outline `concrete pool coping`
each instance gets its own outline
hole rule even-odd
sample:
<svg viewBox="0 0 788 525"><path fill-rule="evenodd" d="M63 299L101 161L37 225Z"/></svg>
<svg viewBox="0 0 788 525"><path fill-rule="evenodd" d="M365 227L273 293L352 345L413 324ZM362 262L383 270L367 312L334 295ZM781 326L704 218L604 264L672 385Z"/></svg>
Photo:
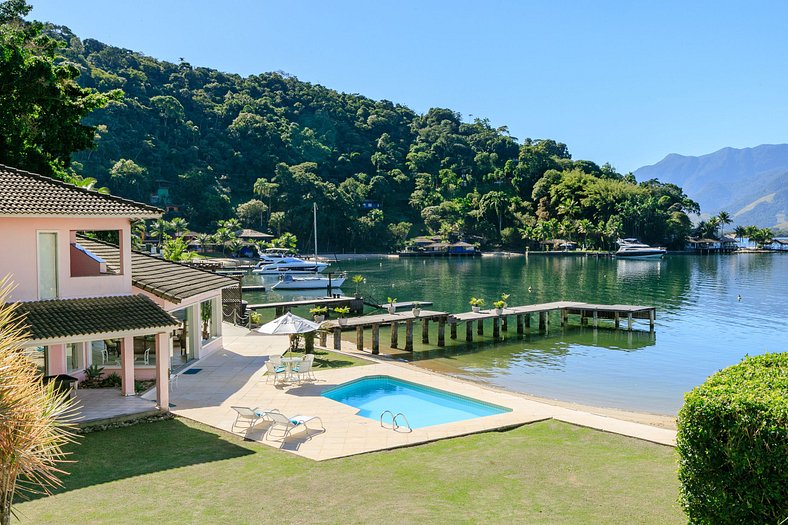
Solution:
<svg viewBox="0 0 788 525"><path fill-rule="evenodd" d="M287 349L288 337L268 336L238 329L225 335L224 348L201 360L199 374L180 376L171 396L173 413L243 437L314 460L324 460L414 445L476 433L507 429L552 418L574 424L671 446L675 445L675 431L622 420L540 402L507 392L420 369L404 363L372 358L367 354L351 351L345 353L369 360L368 365L326 370L314 370L317 381L282 385L266 381L264 364L270 355L280 355ZM357 409L321 396L324 390L370 375L385 375L510 408L510 412L416 429L408 433L381 427L378 421L356 415ZM319 424L295 431L285 440L266 435L269 423L261 421L250 429L231 428L237 416L232 406L275 409L290 417L298 415L319 416L326 430L321 429Z"/></svg>

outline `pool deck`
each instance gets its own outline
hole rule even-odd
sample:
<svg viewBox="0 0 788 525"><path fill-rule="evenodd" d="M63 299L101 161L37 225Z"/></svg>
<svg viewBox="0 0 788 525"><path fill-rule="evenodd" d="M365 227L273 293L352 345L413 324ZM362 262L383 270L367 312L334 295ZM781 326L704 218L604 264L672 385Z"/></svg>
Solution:
<svg viewBox="0 0 788 525"><path fill-rule="evenodd" d="M347 345L347 353L369 360L370 365L315 371L317 381L281 385L266 381L264 364L270 355L282 355L288 344L288 338L283 336L268 336L225 325L224 348L201 360L195 367L202 370L193 375L181 375L170 393L173 413L230 432L236 415L231 406L277 409L290 418L297 415L320 416L325 429L316 424L308 430L298 428L285 440L265 435L269 425L263 420L250 429L236 428L232 431L237 435L314 460L324 460L412 445L475 433L510 428L551 418L583 426L671 446L675 444L675 431L620 420L534 401L520 396L416 368L405 363L374 359L354 351ZM379 421L357 416L357 409L320 396L324 390L369 375L386 375L507 407L511 412L401 432L381 427Z"/></svg>

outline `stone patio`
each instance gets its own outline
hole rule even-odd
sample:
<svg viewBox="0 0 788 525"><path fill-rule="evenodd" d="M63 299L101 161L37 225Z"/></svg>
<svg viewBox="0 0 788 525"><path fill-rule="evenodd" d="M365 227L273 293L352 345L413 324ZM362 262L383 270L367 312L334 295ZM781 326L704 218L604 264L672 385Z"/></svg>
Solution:
<svg viewBox="0 0 788 525"><path fill-rule="evenodd" d="M74 421L79 424L94 423L106 420L114 420L130 416L138 416L159 413L155 402L136 396L123 397L119 388L104 388L100 389L78 389L76 393L76 402L78 409L78 414Z"/></svg>
<svg viewBox="0 0 788 525"><path fill-rule="evenodd" d="M415 368L404 363L373 359L368 354L347 350L352 355L368 358L370 365L328 370L315 370L316 382L273 385L273 377L267 384L263 365L270 355L281 355L287 348L288 338L283 336L268 336L225 325L224 348L201 360L192 367L201 370L193 375L180 375L171 392L172 410L176 415L189 418L226 431L315 460L323 460L411 445L478 432L508 428L551 418L667 445L675 445L675 431L662 429L537 402L517 395ZM386 375L426 385L510 408L512 412L422 428L405 433L381 427L379 421L357 416L357 409L320 396L323 391L343 383L369 375ZM236 415L231 406L276 409L290 417L298 415L319 416L326 429L297 429L286 440L265 436L269 425L264 420L250 429L232 428Z"/></svg>

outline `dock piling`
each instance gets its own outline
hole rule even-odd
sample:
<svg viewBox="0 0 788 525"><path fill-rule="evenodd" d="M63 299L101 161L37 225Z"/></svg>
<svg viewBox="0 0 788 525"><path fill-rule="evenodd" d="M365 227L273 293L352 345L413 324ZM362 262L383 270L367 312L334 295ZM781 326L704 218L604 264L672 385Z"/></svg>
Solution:
<svg viewBox="0 0 788 525"><path fill-rule="evenodd" d="M450 338L453 339L457 339L457 324L456 322L452 322L451 324L450 322Z"/></svg>
<svg viewBox="0 0 788 525"><path fill-rule="evenodd" d="M425 344L429 344L429 320L425 317L422 322L422 343Z"/></svg>
<svg viewBox="0 0 788 525"><path fill-rule="evenodd" d="M472 321L468 321L465 323L466 329L466 342L472 342L473 340L473 326Z"/></svg>
<svg viewBox="0 0 788 525"><path fill-rule="evenodd" d="M441 347L445 346L445 332L446 318L441 316L438 320L438 337L437 346ZM425 322L426 325L426 319Z"/></svg>
<svg viewBox="0 0 788 525"><path fill-rule="evenodd" d="M374 323L372 326L372 354L379 355L379 332L380 324Z"/></svg>
<svg viewBox="0 0 788 525"><path fill-rule="evenodd" d="M493 320L493 338L496 339L500 338L500 331L499 327L500 323L500 318L498 317L494 317Z"/></svg>
<svg viewBox="0 0 788 525"><path fill-rule="evenodd" d="M396 349L398 346L398 331L399 323L395 321L391 323L390 346L390 347Z"/></svg>
<svg viewBox="0 0 788 525"><path fill-rule="evenodd" d="M363 351L363 337L364 331L363 326L357 326L356 329L356 342L357 350L359 351Z"/></svg>
<svg viewBox="0 0 788 525"><path fill-rule="evenodd" d="M501 319L501 329L504 333L508 331L508 316L504 315L503 315Z"/></svg>
<svg viewBox="0 0 788 525"><path fill-rule="evenodd" d="M334 349L337 350L341 350L341 329L340 327L336 327L333 332L334 338Z"/></svg>
<svg viewBox="0 0 788 525"><path fill-rule="evenodd" d="M523 320L523 316L518 314L517 316L516 314L516 330L518 335L522 335L524 333Z"/></svg>
<svg viewBox="0 0 788 525"><path fill-rule="evenodd" d="M409 318L406 322L406 335L405 350L408 351L413 352L413 321Z"/></svg>
<svg viewBox="0 0 788 525"><path fill-rule="evenodd" d="M484 328L483 319L478 319L477 322L477 334L479 335L483 335L484 333Z"/></svg>

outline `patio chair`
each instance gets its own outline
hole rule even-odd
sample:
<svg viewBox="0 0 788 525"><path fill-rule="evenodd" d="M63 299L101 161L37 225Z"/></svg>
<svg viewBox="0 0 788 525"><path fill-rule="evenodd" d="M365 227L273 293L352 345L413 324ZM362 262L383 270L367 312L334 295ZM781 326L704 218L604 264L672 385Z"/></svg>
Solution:
<svg viewBox="0 0 788 525"><path fill-rule="evenodd" d="M307 354L303 359L301 363L296 366L293 370L294 373L298 374L299 381L301 381L305 378L312 380L316 380L312 372L313 362L314 364L314 354Z"/></svg>
<svg viewBox="0 0 788 525"><path fill-rule="evenodd" d="M231 408L237 412L237 417L231 427L231 432L234 431L235 427L243 423L247 424L246 431L254 426L261 420L267 418L267 414L276 412L275 410L258 408L252 409L248 407L232 406Z"/></svg>
<svg viewBox="0 0 788 525"><path fill-rule="evenodd" d="M307 416L299 415L292 417L288 417L277 411L265 412L265 416L272 422L266 434L266 437L276 431L282 431L281 439L283 440L289 436L294 429L302 427L308 431L309 429L307 423L314 420L319 421L323 432L325 428L320 417L316 416Z"/></svg>
<svg viewBox="0 0 788 525"><path fill-rule="evenodd" d="M135 362L141 362L146 365L150 365L150 348L146 348L142 356L138 357L135 358Z"/></svg>
<svg viewBox="0 0 788 525"><path fill-rule="evenodd" d="M274 379L274 383L276 383L276 380L280 373L283 377L287 377L287 368L280 363L276 363L271 360L265 362L266 372L266 384L273 375Z"/></svg>

